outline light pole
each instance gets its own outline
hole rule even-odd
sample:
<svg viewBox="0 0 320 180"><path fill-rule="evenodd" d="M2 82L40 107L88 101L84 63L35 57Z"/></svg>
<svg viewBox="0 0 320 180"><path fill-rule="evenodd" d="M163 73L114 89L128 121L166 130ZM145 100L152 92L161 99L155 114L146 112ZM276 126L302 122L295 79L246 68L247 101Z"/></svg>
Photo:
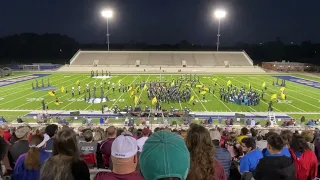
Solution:
<svg viewBox="0 0 320 180"><path fill-rule="evenodd" d="M218 24L219 22L218 26L217 41L217 51L219 51L220 39L220 30L221 18L224 18L226 15L226 11L222 10L216 10L214 13L215 17L218 18Z"/></svg>
<svg viewBox="0 0 320 180"><path fill-rule="evenodd" d="M104 17L107 21L107 38L108 52L109 50L109 39L110 33L109 35L109 31L108 22L110 17L111 19L113 15L113 11L108 9L109 10L103 10L101 13L102 17Z"/></svg>

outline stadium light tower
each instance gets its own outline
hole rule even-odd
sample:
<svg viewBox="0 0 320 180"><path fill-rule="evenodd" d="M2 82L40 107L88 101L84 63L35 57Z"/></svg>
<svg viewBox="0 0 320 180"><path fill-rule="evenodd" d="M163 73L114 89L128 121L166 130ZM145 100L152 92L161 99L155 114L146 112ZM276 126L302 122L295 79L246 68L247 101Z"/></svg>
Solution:
<svg viewBox="0 0 320 180"><path fill-rule="evenodd" d="M101 13L102 17L106 19L107 21L107 38L108 50L109 52L109 35L110 37L108 23L109 19L113 17L113 11L109 9L106 10L103 10Z"/></svg>
<svg viewBox="0 0 320 180"><path fill-rule="evenodd" d="M218 26L217 41L217 51L219 51L220 39L220 25L221 19L225 17L226 15L226 11L224 10L217 10L214 12L214 16L218 19L219 23Z"/></svg>

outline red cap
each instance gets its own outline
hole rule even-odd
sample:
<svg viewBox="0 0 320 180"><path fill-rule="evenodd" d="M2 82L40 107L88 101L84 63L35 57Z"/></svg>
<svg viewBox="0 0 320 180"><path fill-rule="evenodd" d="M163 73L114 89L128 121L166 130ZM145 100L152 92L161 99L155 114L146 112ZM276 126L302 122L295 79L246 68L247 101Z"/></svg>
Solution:
<svg viewBox="0 0 320 180"><path fill-rule="evenodd" d="M150 131L148 128L145 128L142 130L142 134L145 135L149 135Z"/></svg>

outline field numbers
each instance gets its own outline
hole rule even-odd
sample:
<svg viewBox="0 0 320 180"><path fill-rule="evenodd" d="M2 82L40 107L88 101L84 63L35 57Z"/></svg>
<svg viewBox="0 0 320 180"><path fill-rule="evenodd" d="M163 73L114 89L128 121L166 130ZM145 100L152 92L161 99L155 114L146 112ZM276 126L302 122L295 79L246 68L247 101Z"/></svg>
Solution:
<svg viewBox="0 0 320 180"><path fill-rule="evenodd" d="M197 100L193 100L198 103L199 102L203 103L207 103L208 102L212 100L199 100L201 101Z"/></svg>
<svg viewBox="0 0 320 180"><path fill-rule="evenodd" d="M84 98L71 98L66 101L73 102L84 102ZM115 102L118 100L116 99L109 99L110 102ZM119 99L118 102L125 102L125 99ZM99 99L101 98L96 98Z"/></svg>
<svg viewBox="0 0 320 180"><path fill-rule="evenodd" d="M0 97L0 100L4 100L4 98Z"/></svg>
<svg viewBox="0 0 320 180"><path fill-rule="evenodd" d="M41 101L45 98L26 98L27 103L28 102Z"/></svg>

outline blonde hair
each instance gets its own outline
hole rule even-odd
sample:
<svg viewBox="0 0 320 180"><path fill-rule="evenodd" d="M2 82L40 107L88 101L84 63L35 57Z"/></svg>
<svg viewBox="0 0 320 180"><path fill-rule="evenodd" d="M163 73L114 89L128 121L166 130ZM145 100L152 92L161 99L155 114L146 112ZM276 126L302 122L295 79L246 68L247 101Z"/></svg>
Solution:
<svg viewBox="0 0 320 180"><path fill-rule="evenodd" d="M308 142L312 142L314 138L314 133L313 135L312 131L308 130L303 130L305 131L302 131L301 135L304 139L304 140Z"/></svg>

